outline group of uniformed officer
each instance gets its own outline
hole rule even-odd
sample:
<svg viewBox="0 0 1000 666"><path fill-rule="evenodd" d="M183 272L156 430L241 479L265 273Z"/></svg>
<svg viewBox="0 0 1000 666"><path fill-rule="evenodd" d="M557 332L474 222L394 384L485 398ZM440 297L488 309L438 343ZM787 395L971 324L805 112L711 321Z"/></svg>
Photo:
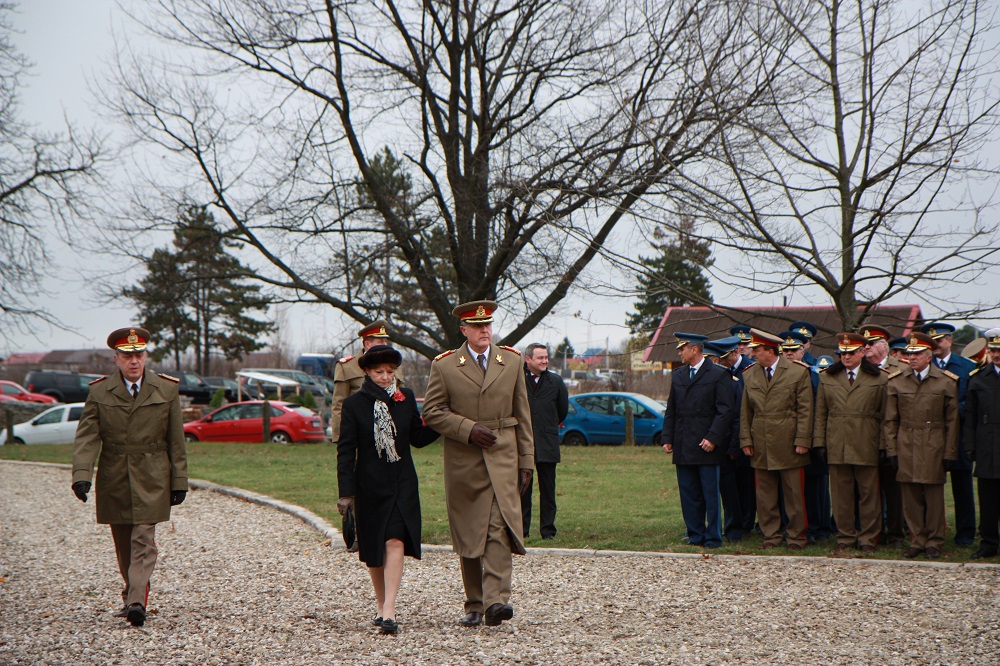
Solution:
<svg viewBox="0 0 1000 666"><path fill-rule="evenodd" d="M974 461L979 490L982 540L972 559L996 556L1000 542L1000 431L995 424L1000 416L1000 329L993 329L965 349L963 357L951 352L953 325L929 323L895 341L884 327L871 325L837 335L837 359L811 356L809 346L818 329L807 322L795 322L781 336L744 326L730 328L730 337L711 341L705 336L676 332L683 368L675 370L662 441L667 452L673 454L690 542L713 547L720 542L712 529L719 517L687 518L716 505L699 494L704 479L717 475L725 537L735 542L756 526L763 533L765 550L783 544L793 551L836 533L835 552L846 554L851 548L872 554L880 542L897 543L909 536L905 557L940 557L946 531L944 485L950 473L955 509L955 545L968 546L974 542L976 530L972 467ZM712 399L694 389L701 378L701 352L730 373L736 409L727 407L733 396ZM704 421L684 436L673 425L694 414L729 414L729 431ZM729 455L696 460L689 449L704 438ZM693 475L688 467L701 464L715 469Z"/></svg>

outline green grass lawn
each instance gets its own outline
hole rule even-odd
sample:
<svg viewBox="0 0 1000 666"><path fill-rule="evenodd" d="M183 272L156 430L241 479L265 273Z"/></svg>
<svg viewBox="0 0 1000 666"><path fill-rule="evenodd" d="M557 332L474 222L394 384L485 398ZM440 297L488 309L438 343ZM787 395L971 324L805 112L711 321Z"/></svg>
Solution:
<svg viewBox="0 0 1000 666"><path fill-rule="evenodd" d="M703 549L680 543L685 534L674 470L669 457L658 447L563 447L563 462L557 467L558 539L544 542L538 536L537 483L534 490L532 533L527 545L569 548L685 552L698 553ZM336 449L329 445L294 445L219 443L194 443L188 445L190 477L243 488L301 505L337 525L341 519L337 513ZM423 538L426 543L448 543L450 539L444 499L441 444L436 443L413 453L420 482L423 519ZM72 446L1 446L0 458L67 463L71 462ZM761 554L761 538L756 536L735 544L727 544L712 553ZM969 548L958 548L949 542L945 545L944 561L965 561L973 551ZM806 548L803 554L828 555L834 541ZM876 557L887 559L901 558L901 548L881 547ZM952 512L950 487L946 492L949 520ZM68 475L65 492L70 493Z"/></svg>

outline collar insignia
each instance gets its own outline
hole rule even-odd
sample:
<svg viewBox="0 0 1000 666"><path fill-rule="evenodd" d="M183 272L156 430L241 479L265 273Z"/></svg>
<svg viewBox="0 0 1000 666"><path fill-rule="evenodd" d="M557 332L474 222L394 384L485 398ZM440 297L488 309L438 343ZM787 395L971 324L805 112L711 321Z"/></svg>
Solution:
<svg viewBox="0 0 1000 666"><path fill-rule="evenodd" d="M460 367L464 366L467 362L467 358L463 355L459 357L459 367Z"/></svg>
<svg viewBox="0 0 1000 666"><path fill-rule="evenodd" d="M500 354L498 353L495 358L495 361L500 365L504 365L504 362Z"/></svg>

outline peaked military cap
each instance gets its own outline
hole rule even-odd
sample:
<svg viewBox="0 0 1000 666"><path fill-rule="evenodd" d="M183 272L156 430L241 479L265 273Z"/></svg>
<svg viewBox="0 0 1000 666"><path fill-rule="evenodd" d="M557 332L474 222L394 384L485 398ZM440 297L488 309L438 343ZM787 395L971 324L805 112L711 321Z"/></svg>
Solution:
<svg viewBox="0 0 1000 666"><path fill-rule="evenodd" d="M767 346L776 348L780 348L784 342L783 339L774 335L758 329L752 328L750 332L751 338L748 346L752 347Z"/></svg>
<svg viewBox="0 0 1000 666"><path fill-rule="evenodd" d="M867 336L856 333L846 332L842 332L837 334L838 351L842 353L847 352L852 352L865 347L868 341Z"/></svg>
<svg viewBox="0 0 1000 666"><path fill-rule="evenodd" d="M906 349L907 343L907 339L904 337L899 337L888 341L889 346L891 350L901 351Z"/></svg>
<svg viewBox="0 0 1000 666"><path fill-rule="evenodd" d="M828 355L824 355L817 358L816 367L818 369L823 369L827 368L831 366L835 363L835 359Z"/></svg>
<svg viewBox="0 0 1000 666"><path fill-rule="evenodd" d="M808 336L798 331L792 330L781 333L778 337L783 340L781 348L784 350L794 350L803 347L809 340Z"/></svg>
<svg viewBox="0 0 1000 666"><path fill-rule="evenodd" d="M705 342L703 348L705 356L720 357L725 354L721 354L719 350L714 343L710 342Z"/></svg>
<svg viewBox="0 0 1000 666"><path fill-rule="evenodd" d="M148 330L137 326L117 329L110 334L107 339L107 345L112 349L123 352L137 352L146 350L149 341L151 336Z"/></svg>
<svg viewBox="0 0 1000 666"><path fill-rule="evenodd" d="M925 333L935 340L940 339L947 335L951 335L956 330L954 325L941 322L931 322L920 327L920 332Z"/></svg>
<svg viewBox="0 0 1000 666"><path fill-rule="evenodd" d="M967 344L963 350L961 355L979 364L983 361L986 355L987 347L987 338L977 338L968 344Z"/></svg>
<svg viewBox="0 0 1000 666"><path fill-rule="evenodd" d="M799 332L806 336L809 341L817 334L818 330L814 324L803 321L797 321L789 325L789 330Z"/></svg>
<svg viewBox="0 0 1000 666"><path fill-rule="evenodd" d="M387 331L388 323L384 320L377 320L365 326L357 333L360 338L372 337L381 338L388 338L390 337Z"/></svg>
<svg viewBox="0 0 1000 666"><path fill-rule="evenodd" d="M751 326L741 325L735 325L729 329L730 335L738 338L741 344L745 344L751 342Z"/></svg>
<svg viewBox="0 0 1000 666"><path fill-rule="evenodd" d="M993 328L985 332L986 340L986 345L988 349L1000 349L1000 328Z"/></svg>
<svg viewBox="0 0 1000 666"><path fill-rule="evenodd" d="M861 328L860 333L870 343L880 339L886 340L888 342L892 336L886 328L875 325L866 325Z"/></svg>
<svg viewBox="0 0 1000 666"><path fill-rule="evenodd" d="M907 339L907 345L905 349L905 353L918 353L924 351L930 351L934 349L935 345L933 339L928 333L920 332L912 332Z"/></svg>
<svg viewBox="0 0 1000 666"><path fill-rule="evenodd" d="M481 300L461 304L454 308L452 315L460 319L462 323L477 324L493 323L493 313L498 309L498 305L495 301L487 300Z"/></svg>
<svg viewBox="0 0 1000 666"><path fill-rule="evenodd" d="M738 336L732 336L718 339L706 344L712 345L718 351L720 356L724 356L729 353L736 350L741 341Z"/></svg>
<svg viewBox="0 0 1000 666"><path fill-rule="evenodd" d="M690 343L699 344L703 345L708 340L708 336L688 333L677 332L673 334L677 340L676 348L678 349Z"/></svg>

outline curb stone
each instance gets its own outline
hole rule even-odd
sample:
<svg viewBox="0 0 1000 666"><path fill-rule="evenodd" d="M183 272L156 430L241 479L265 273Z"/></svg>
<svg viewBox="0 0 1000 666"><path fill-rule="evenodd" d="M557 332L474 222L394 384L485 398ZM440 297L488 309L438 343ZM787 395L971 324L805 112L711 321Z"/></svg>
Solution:
<svg viewBox="0 0 1000 666"><path fill-rule="evenodd" d="M828 558L821 556L759 555L680 553L554 548L533 548L526 548L527 553L533 555L611 557L640 557L670 559L690 559L709 560L717 558L740 558L746 560L768 560L779 559L797 562L835 562L843 564L911 566L947 569L956 568L985 569L1000 569L1000 564L973 562L960 563L906 560L888 560L853 558ZM341 536L341 532L323 518L304 508L272 497L235 487L224 486L199 479L189 479L189 486L194 489L210 491L274 509L296 517L330 540L330 548L341 547L334 545ZM0 459L0 464L41 466L67 470L71 470L73 466L66 464ZM453 552L451 545L421 544L421 550L429 552Z"/></svg>

